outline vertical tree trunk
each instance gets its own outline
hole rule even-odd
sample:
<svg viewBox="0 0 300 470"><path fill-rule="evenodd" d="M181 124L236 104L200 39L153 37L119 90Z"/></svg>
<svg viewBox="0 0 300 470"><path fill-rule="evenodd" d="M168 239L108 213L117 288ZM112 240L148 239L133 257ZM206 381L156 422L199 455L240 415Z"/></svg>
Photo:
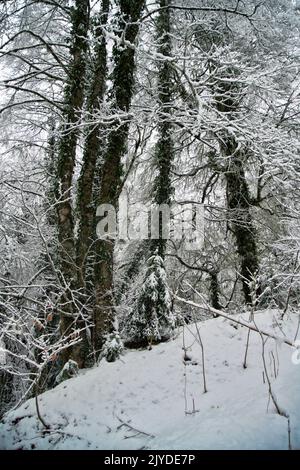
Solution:
<svg viewBox="0 0 300 470"><path fill-rule="evenodd" d="M163 238L165 234L164 219L159 211L158 229L156 235L157 239L151 239L149 246L149 256L146 273L135 306L136 311L128 318L129 330L129 335L133 335L133 342L136 346L148 344L150 350L153 342L160 341L169 337L174 326L174 322L171 299L167 282L164 262L167 240ZM172 50L170 31L170 17L169 0L159 0L160 9L157 24L157 32L158 78L157 82L158 100L157 124L158 134L158 140L156 144L154 162L157 175L155 179L153 191L154 201L157 206L169 205L171 201L172 189L170 174L174 153L172 134L171 110L173 106L172 97L172 70L169 62Z"/></svg>
<svg viewBox="0 0 300 470"><path fill-rule="evenodd" d="M71 196L76 155L76 149L79 130L76 125L80 117L84 99L84 94L86 63L87 37L89 24L89 0L75 0L75 5L72 9L72 33L70 51L71 59L65 92L64 124L61 130L61 138L59 144L59 155L57 173L57 197L58 233L60 256L60 266L62 281L65 286L65 293L63 301L63 307L64 312L61 317L61 335L69 334L75 319L76 305L75 307L73 297L77 284L77 273L75 251L74 228L73 212ZM65 363L72 353L69 347L64 353L62 358Z"/></svg>
<svg viewBox="0 0 300 470"><path fill-rule="evenodd" d="M0 419L1 419L14 403L13 396L13 383L14 375L10 374L4 370L1 370L0 373Z"/></svg>
<svg viewBox="0 0 300 470"><path fill-rule="evenodd" d="M243 291L246 303L251 305L253 290L250 285L259 269L259 264L257 251L256 232L253 225L250 209L251 205L251 200L242 163L236 155L236 160L226 173L227 189L227 202L229 210L230 224L236 240L237 248L241 264L241 271ZM260 294L259 291L255 294Z"/></svg>
<svg viewBox="0 0 300 470"><path fill-rule="evenodd" d="M172 137L173 127L171 121L172 95L172 69L169 61L165 59L159 62L158 85L158 97L159 107L158 120L159 118L158 127L159 136L156 148L155 161L158 172L158 175L155 181L154 194L154 200L157 205L170 204L173 191L171 184L170 172L174 154L174 150ZM158 53L167 57L171 57L172 49L170 31L171 27L170 22L170 10L167 8L170 4L170 0L160 0L159 4L161 9L157 23L158 49ZM158 250L159 255L164 258L166 246L166 240L161 238L158 240L153 240L151 247L152 252ZM163 228L160 226L159 234L163 234Z"/></svg>
<svg viewBox="0 0 300 470"><path fill-rule="evenodd" d="M85 284L86 272L86 265L90 247L93 240L94 216L96 208L93 199L93 193L97 161L100 156L101 145L100 132L100 125L94 124L92 129L88 128L84 146L82 168L78 183L77 208L79 223L79 229L77 241L77 264L79 271L79 284L82 288ZM90 120L101 108L106 87L107 63L106 39L102 29L107 23L110 0L102 0L102 9L96 26L95 33L96 46L95 51L95 56L90 86L88 93L87 112Z"/></svg>
<svg viewBox="0 0 300 470"><path fill-rule="evenodd" d="M220 137L220 149L226 163L225 175L227 187L227 204L229 211L230 225L236 241L237 249L241 265L241 278L245 300L247 304L252 304L252 290L250 284L257 273L259 268L256 234L253 224L251 213L251 199L244 168L244 162L247 156L247 148L242 148L233 135L229 135L226 131ZM238 72L233 69L228 69L217 83L215 87L215 106L220 113L224 113L228 121L234 120L238 110L243 95L243 91L237 81L230 81L231 78L236 79ZM256 293L259 294L259 287Z"/></svg>
<svg viewBox="0 0 300 470"><path fill-rule="evenodd" d="M210 276L210 289L211 303L212 307L218 310L222 308L219 297L220 295L219 285L218 278L218 273L215 271L211 271L209 272Z"/></svg>
<svg viewBox="0 0 300 470"><path fill-rule="evenodd" d="M119 0L118 4L120 8L118 34L125 39L123 44L115 44L113 52L114 59L113 84L113 91L116 111L129 112L133 93L135 62L135 49L129 46L127 42L134 44L139 30L138 22L145 3L145 0ZM96 250L96 259L94 271L95 281L94 338L94 345L97 352L101 350L107 333L113 330L114 311L113 300L113 266L114 240L98 240L95 246ZM117 122L108 137L107 147L101 172L100 186L96 205L111 204L117 208L122 173L121 166L121 158L126 150L129 128L129 124L125 123L118 126Z"/></svg>

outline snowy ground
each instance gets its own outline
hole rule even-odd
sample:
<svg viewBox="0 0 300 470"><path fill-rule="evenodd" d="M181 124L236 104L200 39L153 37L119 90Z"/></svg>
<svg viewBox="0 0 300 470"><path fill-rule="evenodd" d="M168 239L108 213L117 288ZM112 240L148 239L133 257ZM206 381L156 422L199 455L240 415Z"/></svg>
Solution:
<svg viewBox="0 0 300 470"><path fill-rule="evenodd" d="M192 333L185 328L185 342L191 360L184 363L182 328L178 333L177 338L167 343L156 346L150 351L127 351L120 361L113 363L101 362L99 367L83 372L76 378L66 381L38 398L43 419L52 427L49 433L43 433L43 427L37 418L34 400L30 400L18 409L8 414L0 427L0 449L236 449L289 449L288 419L277 414L268 394L268 385L263 381L262 342L259 334L251 333L247 369L242 368L247 332L243 327L236 328L229 321L219 318L198 323L205 349L205 362L208 392L203 394L203 385L200 347L193 335L196 331L195 326L190 326ZM279 404L290 417L290 442L293 449L300 449L300 365L293 364L291 347L269 338L266 347L266 366ZM256 321L259 326L281 337L282 333L275 320L279 315L270 311L256 314ZM285 334L293 340L297 329L297 315L290 315L281 326Z"/></svg>

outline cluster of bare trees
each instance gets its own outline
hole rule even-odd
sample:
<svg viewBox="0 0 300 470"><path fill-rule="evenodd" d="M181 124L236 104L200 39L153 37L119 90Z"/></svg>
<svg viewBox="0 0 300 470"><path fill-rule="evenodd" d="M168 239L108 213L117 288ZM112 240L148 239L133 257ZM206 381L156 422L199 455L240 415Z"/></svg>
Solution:
<svg viewBox="0 0 300 470"><path fill-rule="evenodd" d="M193 291L184 287L184 278L206 298L213 308L232 311L244 305L276 306L284 310L296 304L299 291L299 106L299 16L297 8L291 0L202 0L98 0L4 0L0 7L1 60L0 134L0 248L3 261L0 276L0 345L5 354L1 361L2 403L14 403L26 394L54 385L57 373L70 358L83 367L93 364L106 348L108 339L132 341L129 325L151 331L145 341L160 340L153 332L160 319L173 326L174 302L170 302L171 290L191 299ZM152 204L203 204L205 208L205 245L197 250L186 251L182 240L174 242L163 239L125 242L111 237L100 239L96 236L97 206L108 203L117 208L120 194L128 194L131 209L140 202L146 207Z"/></svg>

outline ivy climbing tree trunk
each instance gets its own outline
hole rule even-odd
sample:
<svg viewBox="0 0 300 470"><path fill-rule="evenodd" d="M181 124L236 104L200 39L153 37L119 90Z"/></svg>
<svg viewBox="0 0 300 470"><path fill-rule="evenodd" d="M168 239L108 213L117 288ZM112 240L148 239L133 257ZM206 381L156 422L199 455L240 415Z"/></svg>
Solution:
<svg viewBox="0 0 300 470"><path fill-rule="evenodd" d="M251 212L251 207L252 203L249 188L246 178L244 165L247 158L247 149L240 145L234 135L225 132L220 139L220 145L221 153L226 163L226 168L224 174L226 179L227 203L230 227L235 238L241 267L240 272L245 300L248 305L252 303L253 290L251 284L258 272L259 268L256 233L253 223ZM229 79L236 78L236 71L232 70L228 70L226 74L226 79L217 83L216 106L217 110L221 113L225 113L229 121L234 118L238 110L240 101L243 94L236 82ZM260 291L258 286L256 293L258 296Z"/></svg>
<svg viewBox="0 0 300 470"><path fill-rule="evenodd" d="M79 271L79 286L84 287L86 283L86 269L89 252L94 236L93 232L94 224L95 204L93 200L93 193L96 169L99 157L101 160L101 147L100 124L93 124L92 129L88 127L84 145L82 167L78 183L77 208L77 212L79 223L79 227L77 241L77 264ZM103 29L107 23L110 0L102 0L102 8L98 20L95 26L95 42L96 40L95 54L92 65L92 69L87 101L87 114L91 119L101 108L106 88L107 62L106 38Z"/></svg>
<svg viewBox="0 0 300 470"><path fill-rule="evenodd" d="M154 185L154 201L157 205L170 204L173 191L170 176L172 163L174 156L174 149L172 137L173 127L171 121L172 98L173 94L172 91L173 87L172 82L172 70L169 58L171 57L172 49L170 30L171 29L170 16L170 0L160 0L159 4L161 8L157 22L158 50L158 54L165 56L167 58L158 62L158 102L159 106L158 119L158 129L159 135L155 153L155 162L158 173ZM160 221L159 232L160 236L158 240L153 240L151 248L152 254L155 250L164 259L166 244L166 240L162 238L163 228Z"/></svg>
<svg viewBox="0 0 300 470"><path fill-rule="evenodd" d="M233 163L226 173L227 191L227 201L229 212L230 221L232 231L236 240L237 250L240 258L241 268L240 274L241 274L243 290L246 303L252 305L253 288L251 288L251 284L258 272L259 268L259 264L257 251L256 232L253 224L250 210L251 206L251 199L241 159L237 154ZM255 294L259 295L259 288ZM234 147L238 146L235 142Z"/></svg>
<svg viewBox="0 0 300 470"><path fill-rule="evenodd" d="M71 9L72 33L71 31L70 60L64 100L64 123L62 127L58 153L57 178L57 205L60 272L64 289L64 296L62 300L62 310L60 327L62 336L69 335L76 322L76 306L74 300L74 294L77 287L77 274L74 229L74 214L71 200L72 196L73 176L76 158L76 151L79 129L76 125L80 117L84 100L84 95L86 64L87 38L89 26L89 0L75 0L75 4ZM63 354L62 361L66 362L71 356L76 360L76 348L67 348Z"/></svg>
<svg viewBox="0 0 300 470"><path fill-rule="evenodd" d="M172 303L169 289L164 261L167 241L164 237L166 229L163 225L164 221L162 215L164 210L163 205L170 205L172 193L172 188L170 174L174 153L172 135L171 110L173 106L172 99L172 70L170 64L172 49L170 30L170 0L160 0L159 4L160 8L157 23L157 54L160 59L158 63L158 78L157 82L158 98L157 126L158 132L158 139L155 150L155 167L157 174L154 183L154 202L157 207L159 220L155 222L156 228L156 238L151 240L149 244L149 258L147 262L147 268L141 288L132 311L128 319L126 328L128 336L135 345L143 346L147 343L150 349L152 344L169 338L175 324L172 309Z"/></svg>
<svg viewBox="0 0 300 470"><path fill-rule="evenodd" d="M115 111L129 112L134 88L135 52L134 46L139 30L139 20L145 4L145 0L119 0L118 5L119 9L118 18L118 33L121 44L116 43L113 50L114 68L112 76ZM94 347L98 354L105 341L106 335L114 329L113 270L114 246L114 239L104 240L98 239L95 245L96 257L94 272L95 292L94 325ZM110 204L117 208L122 176L121 159L126 150L129 128L128 119L122 125L116 122L108 137L107 145L101 170L100 186L97 199L97 205Z"/></svg>

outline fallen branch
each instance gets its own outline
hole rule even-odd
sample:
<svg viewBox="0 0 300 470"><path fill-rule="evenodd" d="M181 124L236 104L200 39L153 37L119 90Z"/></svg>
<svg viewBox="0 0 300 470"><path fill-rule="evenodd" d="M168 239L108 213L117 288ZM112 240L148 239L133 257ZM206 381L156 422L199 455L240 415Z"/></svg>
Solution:
<svg viewBox="0 0 300 470"><path fill-rule="evenodd" d="M136 433L136 435L140 434L149 437L154 438L155 436L146 432L140 430L132 426L127 422L126 422L123 420L118 416L116 416L118 420L119 420L121 424L120 425L117 429L119 429L124 426L128 428L130 430Z"/></svg>
<svg viewBox="0 0 300 470"><path fill-rule="evenodd" d="M193 307L208 311L226 319L239 325L247 328L257 333L274 339L275 341L282 342L292 347L297 349L298 347L294 341L287 338L281 338L269 332L263 330L259 330L254 326L246 323L231 316L226 314L222 311L209 306L202 306L196 303L182 298L175 295L174 298L180 302L184 303Z"/></svg>

